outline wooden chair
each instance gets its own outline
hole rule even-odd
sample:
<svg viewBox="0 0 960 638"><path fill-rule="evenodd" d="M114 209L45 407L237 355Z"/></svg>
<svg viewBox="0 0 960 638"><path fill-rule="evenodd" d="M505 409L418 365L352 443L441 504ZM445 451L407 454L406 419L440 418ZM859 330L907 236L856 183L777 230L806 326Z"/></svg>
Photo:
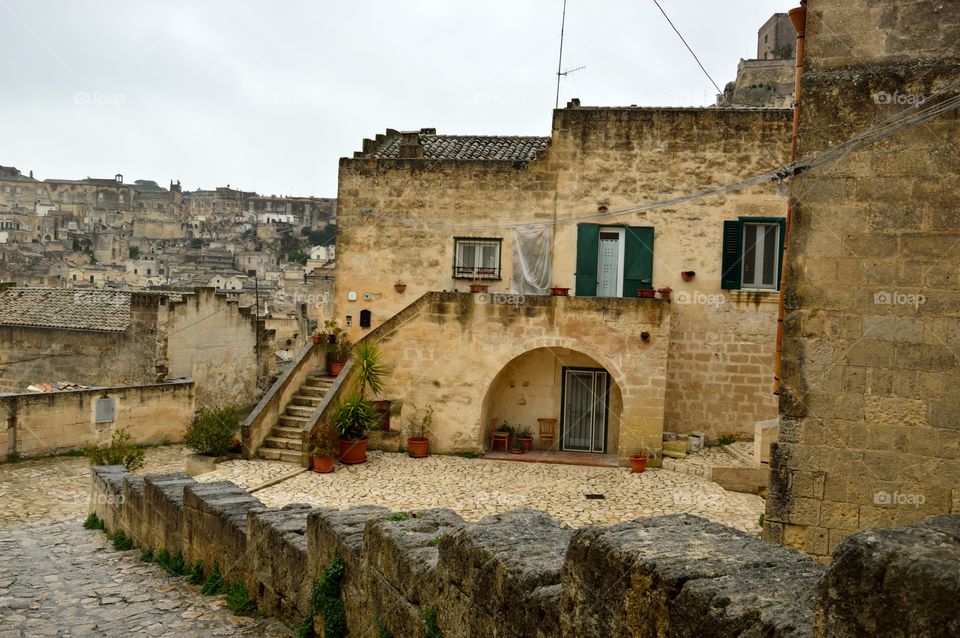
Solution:
<svg viewBox="0 0 960 638"><path fill-rule="evenodd" d="M552 418L538 418L539 428L540 449L553 449L556 444L556 435L558 423L558 419ZM545 443L549 441L549 447L545 447Z"/></svg>
<svg viewBox="0 0 960 638"><path fill-rule="evenodd" d="M498 441L503 441L503 452L509 451L510 437L509 433L505 432L498 432L498 428L500 420L499 418L491 418L491 439L490 452L497 451L495 446Z"/></svg>

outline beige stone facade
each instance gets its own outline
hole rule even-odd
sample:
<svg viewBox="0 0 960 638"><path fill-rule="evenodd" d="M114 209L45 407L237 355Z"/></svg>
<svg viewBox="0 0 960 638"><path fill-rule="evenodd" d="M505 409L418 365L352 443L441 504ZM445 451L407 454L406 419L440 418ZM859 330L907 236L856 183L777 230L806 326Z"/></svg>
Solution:
<svg viewBox="0 0 960 638"><path fill-rule="evenodd" d="M639 438L659 448L660 427L680 433L703 430L712 438L721 432L752 432L754 421L776 417L776 402L772 389L777 290L733 290L720 287L724 224L742 218L762 218L777 223L787 209L774 184L637 212L615 212L772 171L784 160L790 137L790 113L783 110L588 108L575 103L555 112L551 138L475 138L473 145L505 144L530 156L511 159L501 150L486 158L460 159L436 151L437 145L465 144L463 138L436 135L432 130L401 134L394 131L364 143L364 151L340 163L338 261L333 313L355 339L376 330L427 291L466 291L470 283L488 283L494 306L527 308L510 301L516 265L512 224L541 225L550 230L546 258L552 270L549 286L576 289L579 225L596 224L604 229L639 228L653 235L652 269L643 286L672 288L670 329L651 345L664 351L665 385L643 397L643 368L617 367L609 362L624 355L624 344L636 338L635 327L599 314L588 319L577 311L568 320L577 327L561 336L555 323L542 326L532 333L513 333L499 329L468 336L477 352L463 368L472 380L453 396L445 393L430 400L452 401L471 415L438 442L444 450L482 443L488 415L511 421L511 414L488 414L491 385L522 377L543 389L543 396L511 411L534 430L533 407L552 402L554 417L560 409L555 383L559 358L553 355L518 377L509 366L522 370L531 362L516 358L541 348L565 349L590 358L616 378L623 404L619 421L620 455L631 447L629 419L651 419ZM458 237L499 243L498 276L480 281L457 277ZM386 351L400 369L414 364L429 340L453 338L453 325L440 331L421 330L415 347L392 341ZM617 284L616 299L583 299L620 312L623 305L643 305L635 289ZM466 328L457 328L456 340L468 338ZM445 344L430 348L442 360ZM498 390L495 401L510 401ZM370 327L361 327L366 310Z"/></svg>
<svg viewBox="0 0 960 638"><path fill-rule="evenodd" d="M794 186L797 214L789 237L780 436L772 456L771 490L767 505L765 537L826 559L842 539L860 528L909 524L937 513L960 512L960 407L956 388L960 373L957 346L958 324L957 244L960 239L956 177L960 131L955 110L905 130L873 145L802 173ZM955 96L960 73L956 36L960 30L960 4L927 1L874 3L862 0L808 1L806 65L799 102L801 159L810 157L889 118L909 114L918 98L954 86L947 97ZM935 106L938 98L923 103L924 108Z"/></svg>

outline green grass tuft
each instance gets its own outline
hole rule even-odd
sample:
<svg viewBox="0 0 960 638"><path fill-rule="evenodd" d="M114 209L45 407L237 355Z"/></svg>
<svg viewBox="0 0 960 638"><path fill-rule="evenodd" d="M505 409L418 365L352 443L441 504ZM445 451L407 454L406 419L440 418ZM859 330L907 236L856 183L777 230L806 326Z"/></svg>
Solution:
<svg viewBox="0 0 960 638"><path fill-rule="evenodd" d="M203 571L203 565L201 560L197 560L190 571L189 578L189 583L196 585L200 585L204 582Z"/></svg>
<svg viewBox="0 0 960 638"><path fill-rule="evenodd" d="M127 537L123 530L117 530L116 532L108 537L116 551L125 551L133 549L134 545L132 538Z"/></svg>
<svg viewBox="0 0 960 638"><path fill-rule="evenodd" d="M104 522L100 519L96 513L90 513L87 518L83 524L83 528L90 530L105 530L105 526Z"/></svg>
<svg viewBox="0 0 960 638"><path fill-rule="evenodd" d="M226 589L226 602L228 606L235 614L243 616L255 616L258 610L255 602L242 584L235 584Z"/></svg>
<svg viewBox="0 0 960 638"><path fill-rule="evenodd" d="M218 595L224 593L226 585L224 578L219 572L218 568L215 566L202 583L201 593L209 596Z"/></svg>
<svg viewBox="0 0 960 638"><path fill-rule="evenodd" d="M426 638L443 638L443 633L438 624L435 609L431 607L428 607L423 610L423 619L425 634Z"/></svg>
<svg viewBox="0 0 960 638"><path fill-rule="evenodd" d="M144 549L141 555L141 561L146 562L153 562L155 557L152 548L148 548Z"/></svg>
<svg viewBox="0 0 960 638"><path fill-rule="evenodd" d="M389 515L386 520L395 521L405 521L410 519L411 515L407 513L400 512Z"/></svg>

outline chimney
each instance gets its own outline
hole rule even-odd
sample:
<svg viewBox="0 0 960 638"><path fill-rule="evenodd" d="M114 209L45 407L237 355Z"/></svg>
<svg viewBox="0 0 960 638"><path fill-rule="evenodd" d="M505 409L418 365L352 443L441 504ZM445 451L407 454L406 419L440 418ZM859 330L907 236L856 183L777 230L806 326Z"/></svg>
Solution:
<svg viewBox="0 0 960 638"><path fill-rule="evenodd" d="M399 149L399 157L415 159L424 157L424 152L420 140L420 135L419 131L408 131L400 133L401 139Z"/></svg>

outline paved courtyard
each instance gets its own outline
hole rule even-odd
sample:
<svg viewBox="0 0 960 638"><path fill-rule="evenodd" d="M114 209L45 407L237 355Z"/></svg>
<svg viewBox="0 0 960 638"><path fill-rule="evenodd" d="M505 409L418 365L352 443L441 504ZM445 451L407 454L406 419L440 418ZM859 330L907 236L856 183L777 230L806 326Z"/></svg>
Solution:
<svg viewBox="0 0 960 638"><path fill-rule="evenodd" d="M351 467L338 465L335 472L327 475L306 472L255 493L268 506L277 507L292 503L307 503L314 506L343 507L353 504L378 504L397 510L448 507L473 522L488 514L519 508L537 508L572 526L618 523L646 516L688 512L752 533L760 534L759 517L765 505L759 496L730 492L701 477L663 470L649 470L636 476L624 468L589 467L486 460L446 456L412 459L405 455L370 452L366 464ZM202 481L229 479L248 489L290 472L291 464L267 461L233 461L221 464L216 471L196 477ZM603 498L587 498L588 493Z"/></svg>

